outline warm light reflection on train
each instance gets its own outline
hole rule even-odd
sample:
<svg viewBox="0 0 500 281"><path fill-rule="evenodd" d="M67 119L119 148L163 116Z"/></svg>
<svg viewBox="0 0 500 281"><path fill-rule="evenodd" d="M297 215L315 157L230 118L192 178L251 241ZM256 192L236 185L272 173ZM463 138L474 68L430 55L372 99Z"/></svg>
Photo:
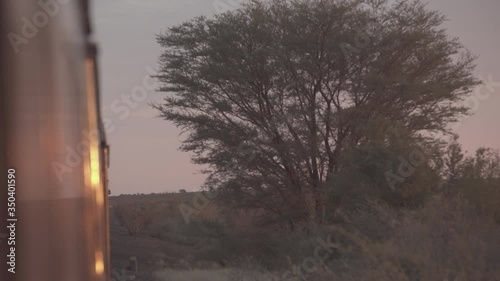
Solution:
<svg viewBox="0 0 500 281"><path fill-rule="evenodd" d="M15 169L18 191L16 201L18 209L16 263L17 271L15 276L0 275L2 281L110 281L107 168L109 163L109 150L101 121L100 111L96 48L92 42L87 0L49 0L45 1L23 0L0 0L0 34L4 39L0 40L1 99L0 108L0 136L6 139L6 162L0 163L4 172L7 165ZM5 256L1 254L0 261L4 263ZM2 218L1 228L6 219ZM7 245L0 243L0 247Z"/></svg>

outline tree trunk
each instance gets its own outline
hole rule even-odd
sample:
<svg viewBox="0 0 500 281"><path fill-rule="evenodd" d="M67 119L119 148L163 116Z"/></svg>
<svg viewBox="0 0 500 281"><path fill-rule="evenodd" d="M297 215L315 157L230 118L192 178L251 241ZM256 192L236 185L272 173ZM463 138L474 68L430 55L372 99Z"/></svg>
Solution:
<svg viewBox="0 0 500 281"><path fill-rule="evenodd" d="M306 216L306 223L309 225L316 225L318 222L317 202L317 198L316 193L313 186L308 186L304 195L305 211L304 209Z"/></svg>

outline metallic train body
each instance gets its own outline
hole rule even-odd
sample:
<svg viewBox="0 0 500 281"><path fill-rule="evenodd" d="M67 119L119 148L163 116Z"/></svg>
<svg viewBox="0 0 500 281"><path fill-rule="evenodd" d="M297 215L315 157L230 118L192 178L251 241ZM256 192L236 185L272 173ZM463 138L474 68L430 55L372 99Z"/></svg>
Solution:
<svg viewBox="0 0 500 281"><path fill-rule="evenodd" d="M110 280L107 173L109 153L100 119L95 46L90 41L90 30L87 0L0 0L0 27L1 107L0 113L2 146L6 148L1 162L2 183L6 176L7 169L16 169L16 232L16 274L4 271L6 247L5 239L0 243L1 253L0 280L37 281L93 281ZM0 225L0 233L6 228L5 199L2 197ZM0 188L6 189L5 183Z"/></svg>

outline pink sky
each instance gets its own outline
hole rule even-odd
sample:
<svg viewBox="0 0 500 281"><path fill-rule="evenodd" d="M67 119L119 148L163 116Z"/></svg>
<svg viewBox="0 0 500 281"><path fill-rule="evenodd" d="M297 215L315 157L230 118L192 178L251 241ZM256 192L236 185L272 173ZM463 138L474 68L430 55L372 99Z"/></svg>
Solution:
<svg viewBox="0 0 500 281"><path fill-rule="evenodd" d="M95 0L93 8L94 26L96 38L100 46L100 66L103 115L113 126L113 130L107 134L111 147L110 188L113 194L144 193L174 191L181 189L198 190L205 177L198 172L200 167L190 163L190 154L178 150L181 138L178 129L170 123L154 117L156 113L147 104L152 101L160 101L163 95L149 90L146 98L137 102L122 100L122 95L129 95L144 83L143 79L148 75L147 67L154 68L161 50L155 40L155 35L169 27L198 15L213 15L217 10L217 4L232 4L233 0ZM451 35L456 36L475 54L480 55L476 71L477 75L487 78L491 76L493 82L490 88L483 88L474 116L464 119L457 131L461 137L461 141L467 150L475 150L479 145L500 149L500 110L500 57L498 53L500 49L500 18L497 14L500 9L500 0L429 0L429 8L439 10L448 16L450 20L446 25ZM123 106L127 107L129 111L128 116Z"/></svg>

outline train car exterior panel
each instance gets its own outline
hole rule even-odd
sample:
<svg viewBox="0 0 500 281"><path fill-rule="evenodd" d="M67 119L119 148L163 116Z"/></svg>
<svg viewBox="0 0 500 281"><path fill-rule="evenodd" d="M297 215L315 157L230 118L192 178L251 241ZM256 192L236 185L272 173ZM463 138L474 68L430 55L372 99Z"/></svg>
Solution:
<svg viewBox="0 0 500 281"><path fill-rule="evenodd" d="M2 39L1 55L2 73L2 136L6 138L5 168L16 169L17 201L17 271L15 275L7 275L5 280L40 281L97 281L109 279L109 242L107 204L107 145L100 122L95 47L89 42L88 5L86 1L53 0L60 8L52 15L47 14L47 22L43 24L41 13L45 11L37 1L21 0L5 0L0 3L2 14L2 33L23 36L22 42ZM29 36L25 36L30 27L27 20L36 27Z"/></svg>

